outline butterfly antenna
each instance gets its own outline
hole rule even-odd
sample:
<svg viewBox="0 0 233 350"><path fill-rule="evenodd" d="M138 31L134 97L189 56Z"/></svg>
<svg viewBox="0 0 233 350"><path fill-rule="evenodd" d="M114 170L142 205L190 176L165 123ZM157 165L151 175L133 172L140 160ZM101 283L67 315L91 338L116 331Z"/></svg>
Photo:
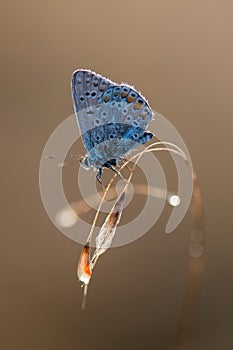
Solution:
<svg viewBox="0 0 233 350"><path fill-rule="evenodd" d="M60 156L56 155L45 155L45 159L53 159L57 160L59 159L64 160L58 164L59 165L57 166L62 168L66 166L67 164L72 163L77 160L83 159L81 158L84 156L80 155L74 155L70 154L72 155L64 155Z"/></svg>

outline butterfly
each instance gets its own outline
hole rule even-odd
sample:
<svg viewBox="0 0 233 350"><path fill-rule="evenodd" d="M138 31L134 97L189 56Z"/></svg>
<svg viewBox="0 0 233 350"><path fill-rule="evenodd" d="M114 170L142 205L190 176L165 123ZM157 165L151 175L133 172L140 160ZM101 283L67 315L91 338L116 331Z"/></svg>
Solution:
<svg viewBox="0 0 233 350"><path fill-rule="evenodd" d="M142 95L131 86L124 84L117 84L106 78L89 70L78 69L72 74L72 93L73 103L77 121L80 128L83 142L86 149L87 153L80 161L82 166L86 169L94 168L98 170L97 179L100 182L103 167L110 168L115 171L119 161L139 144L145 144L152 138L153 134L146 131L148 124L152 119L153 113L148 103Z"/></svg>

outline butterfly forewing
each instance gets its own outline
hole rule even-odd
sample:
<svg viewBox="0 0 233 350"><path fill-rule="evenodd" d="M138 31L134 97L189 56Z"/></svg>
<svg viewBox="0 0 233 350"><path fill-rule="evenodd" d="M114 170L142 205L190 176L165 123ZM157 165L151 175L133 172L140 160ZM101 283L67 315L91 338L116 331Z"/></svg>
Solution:
<svg viewBox="0 0 233 350"><path fill-rule="evenodd" d="M73 98L75 110L77 113L81 110L96 105L99 98L103 95L105 90L110 86L116 85L108 79L105 78L98 74L92 72L88 70L78 70L73 73L72 82L72 88Z"/></svg>

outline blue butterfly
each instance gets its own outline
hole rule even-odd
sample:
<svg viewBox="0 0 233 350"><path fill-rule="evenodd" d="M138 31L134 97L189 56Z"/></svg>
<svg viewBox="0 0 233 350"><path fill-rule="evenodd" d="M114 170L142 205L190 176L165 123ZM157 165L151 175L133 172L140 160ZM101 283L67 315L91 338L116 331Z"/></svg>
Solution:
<svg viewBox="0 0 233 350"><path fill-rule="evenodd" d="M131 86L124 84L117 84L104 77L89 70L83 70L81 69L74 72L72 78L72 94L75 113L81 131L83 142L87 152L81 161L82 166L87 169L93 168L98 169L97 179L100 181L103 167L110 168L115 171L114 166L118 165L119 160L139 144L145 144L153 137L152 133L145 131L149 123L152 119L152 111L148 103L142 95Z"/></svg>

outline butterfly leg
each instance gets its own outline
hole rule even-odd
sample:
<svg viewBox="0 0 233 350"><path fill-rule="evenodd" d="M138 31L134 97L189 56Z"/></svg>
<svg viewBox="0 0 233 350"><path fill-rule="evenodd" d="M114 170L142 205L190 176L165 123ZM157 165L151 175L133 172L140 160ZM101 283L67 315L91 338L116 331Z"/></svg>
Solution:
<svg viewBox="0 0 233 350"><path fill-rule="evenodd" d="M123 180L125 180L120 172L119 170L118 172L117 168L116 170L114 166L110 165L109 168L119 175Z"/></svg>
<svg viewBox="0 0 233 350"><path fill-rule="evenodd" d="M96 176L97 181L102 185L102 179L101 181L102 172L102 168L99 168L98 172Z"/></svg>
<svg viewBox="0 0 233 350"><path fill-rule="evenodd" d="M102 188L102 191L105 192L105 187L102 182L101 178L102 174L102 168L99 168L98 172L96 176L97 181L98 181Z"/></svg>

